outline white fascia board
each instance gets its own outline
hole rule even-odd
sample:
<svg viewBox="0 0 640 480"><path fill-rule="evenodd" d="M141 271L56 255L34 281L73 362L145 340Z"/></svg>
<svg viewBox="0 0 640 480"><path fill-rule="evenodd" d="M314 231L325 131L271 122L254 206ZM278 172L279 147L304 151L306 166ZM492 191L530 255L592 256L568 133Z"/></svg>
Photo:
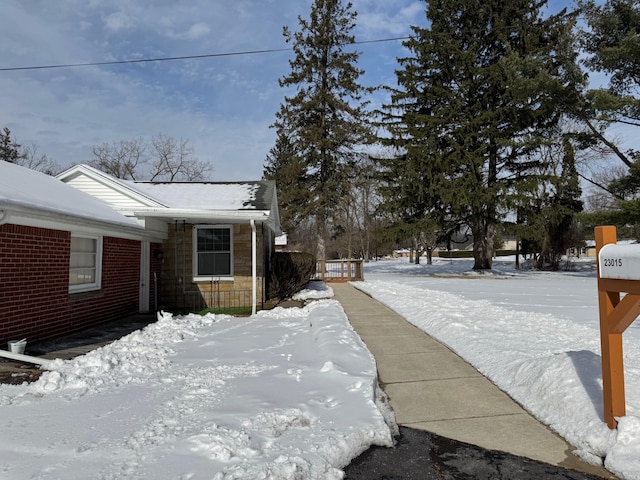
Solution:
<svg viewBox="0 0 640 480"><path fill-rule="evenodd" d="M34 209L13 205L3 204L0 208L4 213L2 223L14 224L18 225L77 233L94 234L136 240L149 240L149 232L145 231L143 227L133 225L115 224L53 212Z"/></svg>
<svg viewBox="0 0 640 480"><path fill-rule="evenodd" d="M147 210L138 210L132 213L139 218L161 218L167 221L183 220L188 221L205 221L235 223L247 223L253 220L259 222L268 222L270 218L270 211L260 210L244 210L240 211L236 210L224 211L220 210L216 211L190 210L174 209L149 209Z"/></svg>

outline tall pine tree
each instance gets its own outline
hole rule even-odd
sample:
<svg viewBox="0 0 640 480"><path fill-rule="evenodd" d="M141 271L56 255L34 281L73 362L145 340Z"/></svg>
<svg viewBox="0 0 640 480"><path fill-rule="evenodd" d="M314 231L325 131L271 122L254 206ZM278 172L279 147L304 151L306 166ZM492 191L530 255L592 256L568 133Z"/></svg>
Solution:
<svg viewBox="0 0 640 480"><path fill-rule="evenodd" d="M606 73L610 78L609 87L589 91L586 98L585 107L580 113L579 118L584 121L592 135L586 137L587 145L596 144L604 147L610 151L613 158L617 157L628 170L625 175L606 186L605 190L616 197L617 210L598 213L594 219L597 223L613 223L621 227L632 224L640 225L640 153L637 149L623 150L615 139L608 138L607 129L613 125L640 126L640 99L638 94L640 86L640 3L636 0L609 0L603 3L590 0L583 0L578 2L586 19L588 29L581 34L582 47L587 54L585 65L593 71Z"/></svg>
<svg viewBox="0 0 640 480"><path fill-rule="evenodd" d="M284 33L286 40L292 43L295 56L290 62L291 72L280 80L281 87L295 87L295 94L284 99L274 124L279 143L267 159L265 176L276 180L283 198L292 200L282 205L286 222L290 228L302 219L313 218L316 226L318 258L326 259L325 244L332 210L348 187L347 170L356 157L354 148L370 140L370 130L364 95L369 90L359 84L358 80L363 71L357 67L359 52L347 51L347 46L355 42L351 32L355 25L356 14L348 2L345 6L341 0L315 0L312 5L309 21L298 16L300 30L293 33L285 26ZM290 154L281 149L286 143L291 150Z"/></svg>
<svg viewBox="0 0 640 480"><path fill-rule="evenodd" d="M11 138L11 134L10 130L6 127L4 127L2 132L0 132L0 160L2 160L11 163L17 163L21 156L20 149L20 145L16 143Z"/></svg>
<svg viewBox="0 0 640 480"><path fill-rule="evenodd" d="M572 101L574 89L583 79L575 64L575 55L571 46L571 25L565 13L543 19L540 12L546 1L504 0L428 0L426 11L429 28L414 27L414 35L405 44L412 55L399 60L401 68L397 73L399 88L394 91L384 119L392 137L390 143L406 152L405 162L424 183L423 187L434 202L428 214L467 225L473 236L474 269L491 269L497 227L504 216L518 205L518 196L536 193L544 160L535 155L536 149L545 142L546 132L555 127L561 117L563 105Z"/></svg>
<svg viewBox="0 0 640 480"><path fill-rule="evenodd" d="M304 158L297 154L295 147L284 133L280 132L275 144L269 152L264 170L264 179L276 180L278 188L278 201L282 228L286 232L294 232L300 215L300 207L308 201L308 193L302 188L307 182L307 169Z"/></svg>

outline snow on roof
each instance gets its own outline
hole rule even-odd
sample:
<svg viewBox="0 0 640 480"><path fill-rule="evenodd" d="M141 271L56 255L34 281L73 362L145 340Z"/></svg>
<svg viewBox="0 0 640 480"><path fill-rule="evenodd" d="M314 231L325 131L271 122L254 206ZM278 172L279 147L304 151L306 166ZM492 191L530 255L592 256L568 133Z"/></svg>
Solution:
<svg viewBox="0 0 640 480"><path fill-rule="evenodd" d="M135 221L120 214L103 202L46 174L0 160L0 208L5 205L9 207L14 206L35 210L73 216L84 219L130 227L141 228Z"/></svg>
<svg viewBox="0 0 640 480"><path fill-rule="evenodd" d="M171 183L135 182L123 182L142 193L151 197L171 208L178 209L201 210L271 210L272 187L271 182L258 181L225 183L211 182L175 182Z"/></svg>

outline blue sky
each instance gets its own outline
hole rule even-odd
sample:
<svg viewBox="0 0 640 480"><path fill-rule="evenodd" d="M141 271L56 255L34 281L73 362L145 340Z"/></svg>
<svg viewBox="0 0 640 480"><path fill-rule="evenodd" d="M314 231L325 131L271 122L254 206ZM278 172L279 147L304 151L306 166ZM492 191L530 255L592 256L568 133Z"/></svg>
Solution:
<svg viewBox="0 0 640 480"><path fill-rule="evenodd" d="M40 151L64 167L89 160L92 145L140 137L148 139L159 133L188 140L200 160L211 162L214 168L213 179L220 181L257 179L261 177L265 158L275 139L272 123L286 92L278 86L278 79L289 72L290 51L285 52L137 64L0 72L1 97L0 128L7 126L16 140L24 146L36 144ZM0 68L183 56L287 48L282 35L282 26L298 29L297 15L308 17L312 0L57 0L3 0L0 22ZM412 25L425 25L425 2L416 0L351 0L359 18L354 34L359 41L408 36ZM395 84L396 58L404 53L400 41L359 45L360 65L366 72L360 81L365 85ZM553 0L549 2L550 11L556 11L569 1ZM386 99L380 92L372 99L374 107Z"/></svg>

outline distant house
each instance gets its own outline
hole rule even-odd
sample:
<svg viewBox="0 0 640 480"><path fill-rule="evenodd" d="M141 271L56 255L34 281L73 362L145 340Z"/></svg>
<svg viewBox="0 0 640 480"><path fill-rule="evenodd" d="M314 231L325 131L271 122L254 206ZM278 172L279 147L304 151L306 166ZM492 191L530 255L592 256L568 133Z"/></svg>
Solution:
<svg viewBox="0 0 640 480"><path fill-rule="evenodd" d="M147 266L142 267L142 283L148 291L140 293L148 296L150 288L158 292L158 304L167 308L197 310L209 307L250 305L255 310L256 306L266 300L270 256L275 249L275 237L281 233L276 190L274 181L149 183L120 180L86 165L77 165L59 175L60 180L106 203L119 213L143 226L149 236L159 239L161 245L142 244L161 265L157 276L153 276Z"/></svg>
<svg viewBox="0 0 640 480"><path fill-rule="evenodd" d="M125 217L103 202L50 176L0 160L0 341L25 338L35 341L63 335L68 332L119 318L141 311L148 311L154 299L140 294L145 287L141 282L141 266L151 271L159 271L159 264L149 265L143 245L154 245L156 234L150 233L135 219Z"/></svg>

